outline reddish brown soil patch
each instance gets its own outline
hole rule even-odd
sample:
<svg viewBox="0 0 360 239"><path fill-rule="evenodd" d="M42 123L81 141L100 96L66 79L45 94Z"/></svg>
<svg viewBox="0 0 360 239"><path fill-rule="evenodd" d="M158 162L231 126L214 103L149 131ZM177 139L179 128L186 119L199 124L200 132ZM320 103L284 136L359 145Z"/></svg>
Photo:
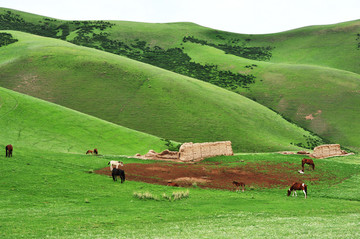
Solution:
<svg viewBox="0 0 360 239"><path fill-rule="evenodd" d="M319 179L309 174L301 175L297 173L300 165L292 163L280 163L276 164L272 163L253 163L248 162L241 166L222 166L219 162L213 163L183 164L166 162L157 162L149 164L134 163L124 164L124 167L120 167L125 171L126 176L126 180L145 182L155 184L166 185L170 181L175 182L183 187L191 186L196 183L197 186L204 188L210 188L234 190L234 186L232 185L232 181L244 182L247 186L265 188L282 187L286 187L297 181L299 182L306 181L316 181ZM108 167L95 171L96 173L111 176L111 173Z"/></svg>

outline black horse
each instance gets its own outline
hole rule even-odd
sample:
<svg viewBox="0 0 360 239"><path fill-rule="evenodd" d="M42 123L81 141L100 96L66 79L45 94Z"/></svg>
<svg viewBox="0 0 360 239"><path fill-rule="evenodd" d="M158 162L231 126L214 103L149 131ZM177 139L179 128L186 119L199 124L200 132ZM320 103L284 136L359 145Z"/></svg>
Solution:
<svg viewBox="0 0 360 239"><path fill-rule="evenodd" d="M112 171L112 175L114 183L116 180L117 182L117 176L119 176L121 180L121 182L122 184L125 180L125 174L124 170L119 169L115 168Z"/></svg>
<svg viewBox="0 0 360 239"><path fill-rule="evenodd" d="M12 157L13 146L11 144L9 146L8 144L5 148L6 152L6 157Z"/></svg>

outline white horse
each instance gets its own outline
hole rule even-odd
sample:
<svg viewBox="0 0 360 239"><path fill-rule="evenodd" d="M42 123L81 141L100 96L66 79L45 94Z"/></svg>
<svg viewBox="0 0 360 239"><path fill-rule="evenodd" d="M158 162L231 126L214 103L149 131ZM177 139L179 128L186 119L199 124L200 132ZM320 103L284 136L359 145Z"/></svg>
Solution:
<svg viewBox="0 0 360 239"><path fill-rule="evenodd" d="M116 170L120 164L120 166L123 166L123 162L119 161L111 161L107 163L109 164L107 165L110 165L110 170L111 172L113 168L112 167L114 164L116 166Z"/></svg>

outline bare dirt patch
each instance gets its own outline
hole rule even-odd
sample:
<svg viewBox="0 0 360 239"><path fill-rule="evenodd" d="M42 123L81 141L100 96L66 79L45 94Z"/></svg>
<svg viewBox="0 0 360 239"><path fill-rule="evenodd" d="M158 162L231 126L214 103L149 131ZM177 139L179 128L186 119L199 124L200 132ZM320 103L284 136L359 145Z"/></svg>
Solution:
<svg viewBox="0 0 360 239"><path fill-rule="evenodd" d="M125 171L126 176L126 180L134 181L138 181L155 184L166 185L170 181L175 182L182 187L186 187L196 185L202 188L209 188L234 190L234 186L232 185L232 181L244 182L246 187L263 188L286 187L297 181L299 182L306 181L315 181L319 180L318 176L310 173L300 175L298 172L299 168L299 164L285 162L281 163L260 162L262 163L248 162L235 166L224 165L218 162L214 163L206 163L202 162L195 164L187 164L167 162L156 162L151 164L134 163L124 164L124 167L120 167ZM111 173L108 167L94 171L96 173L111 176Z"/></svg>

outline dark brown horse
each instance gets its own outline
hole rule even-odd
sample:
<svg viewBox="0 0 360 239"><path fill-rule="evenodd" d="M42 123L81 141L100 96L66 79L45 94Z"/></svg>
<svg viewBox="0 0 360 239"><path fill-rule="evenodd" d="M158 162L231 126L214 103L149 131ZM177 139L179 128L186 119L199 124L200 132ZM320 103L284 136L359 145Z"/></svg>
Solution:
<svg viewBox="0 0 360 239"><path fill-rule="evenodd" d="M88 154L93 154L93 151L91 150L89 150L85 153Z"/></svg>
<svg viewBox="0 0 360 239"><path fill-rule="evenodd" d="M94 154L98 155L98 150L96 148L93 150Z"/></svg>
<svg viewBox="0 0 360 239"><path fill-rule="evenodd" d="M240 185L242 188L242 192L246 191L245 190L245 183L241 182L233 181L232 184L236 187L236 191L240 191Z"/></svg>
<svg viewBox="0 0 360 239"><path fill-rule="evenodd" d="M12 157L13 146L10 144L5 147L6 153L6 157Z"/></svg>
<svg viewBox="0 0 360 239"><path fill-rule="evenodd" d="M302 161L302 170L304 173L304 165L307 164L311 165L314 171L315 165L312 159L307 158L303 158Z"/></svg>
<svg viewBox="0 0 360 239"><path fill-rule="evenodd" d="M116 180L117 182L117 176L119 176L121 180L121 182L122 184L125 180L125 174L124 170L119 169L115 168L112 171L112 175L114 183Z"/></svg>
<svg viewBox="0 0 360 239"><path fill-rule="evenodd" d="M290 196L290 195L293 190L293 196L295 195L297 196L296 190L301 190L303 191L305 195L305 200L307 197L307 185L303 183L300 183L297 182L293 183L291 187L290 187L288 191L288 195L286 196Z"/></svg>

